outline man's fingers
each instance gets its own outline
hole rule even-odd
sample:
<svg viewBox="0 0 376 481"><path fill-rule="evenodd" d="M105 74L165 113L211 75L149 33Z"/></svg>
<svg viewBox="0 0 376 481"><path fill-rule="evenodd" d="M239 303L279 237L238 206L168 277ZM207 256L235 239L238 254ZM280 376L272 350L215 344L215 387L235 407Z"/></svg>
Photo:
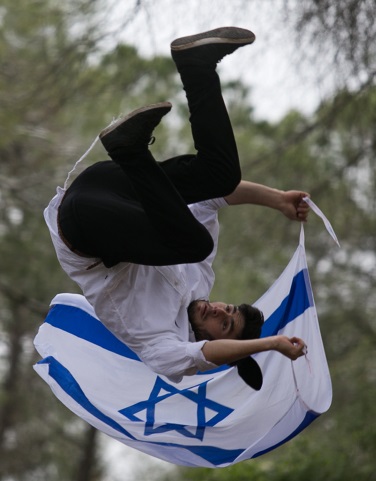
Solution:
<svg viewBox="0 0 376 481"><path fill-rule="evenodd" d="M297 212L297 216L300 220L305 221L307 219L310 209L306 202L302 201L301 201L297 207L296 212Z"/></svg>
<svg viewBox="0 0 376 481"><path fill-rule="evenodd" d="M296 348L297 357L300 357L306 354L307 352L307 347L305 343L302 339L295 337L294 337L290 339L290 341Z"/></svg>

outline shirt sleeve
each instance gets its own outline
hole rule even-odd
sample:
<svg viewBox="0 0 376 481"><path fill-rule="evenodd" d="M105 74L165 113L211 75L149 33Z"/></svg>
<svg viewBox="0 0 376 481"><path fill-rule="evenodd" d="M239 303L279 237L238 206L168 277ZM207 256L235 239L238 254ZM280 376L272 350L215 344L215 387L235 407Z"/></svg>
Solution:
<svg viewBox="0 0 376 481"><path fill-rule="evenodd" d="M155 372L159 374L167 377L173 382L177 383L181 381L183 377L193 375L200 371L205 371L217 368L218 366L206 360L202 351L203 345L208 341L190 342L184 342L173 339L165 339L159 341L157 344L149 345L142 351L141 355L142 361Z"/></svg>
<svg viewBox="0 0 376 481"><path fill-rule="evenodd" d="M218 210L223 207L228 206L228 204L224 198L214 198L216 199L211 199L197 203L188 205L190 209L198 221L204 224L204 225L208 222L212 221L213 218L216 218Z"/></svg>

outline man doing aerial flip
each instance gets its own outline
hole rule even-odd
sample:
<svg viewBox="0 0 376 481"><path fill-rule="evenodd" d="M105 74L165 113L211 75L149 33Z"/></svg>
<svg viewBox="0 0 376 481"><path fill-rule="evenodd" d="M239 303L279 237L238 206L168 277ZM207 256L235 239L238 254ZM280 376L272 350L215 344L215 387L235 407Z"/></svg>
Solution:
<svg viewBox="0 0 376 481"><path fill-rule="evenodd" d="M210 302L209 297L214 281L212 264L216 254L219 228L217 215L220 208L240 204L255 204L277 209L292 220L306 221L309 206L302 200L307 193L300 191L280 191L258 184L242 180L237 149L230 121L222 96L216 65L224 56L255 41L254 33L241 28L225 27L175 40L171 45L171 52L186 93L196 154L180 156L156 163L149 149L154 129L171 108L171 103L163 102L143 107L118 120L100 133L100 139L111 159L91 165L77 177L66 191L60 189L45 211L45 216L59 260L64 270L80 287L103 324L138 355L150 369L177 383L185 376L212 369L223 364L233 364L257 352L275 350L293 360L303 355L305 346L301 339L276 336L259 339L263 320L262 312L247 303L238 306L225 302ZM242 228L236 223L234 229Z"/></svg>

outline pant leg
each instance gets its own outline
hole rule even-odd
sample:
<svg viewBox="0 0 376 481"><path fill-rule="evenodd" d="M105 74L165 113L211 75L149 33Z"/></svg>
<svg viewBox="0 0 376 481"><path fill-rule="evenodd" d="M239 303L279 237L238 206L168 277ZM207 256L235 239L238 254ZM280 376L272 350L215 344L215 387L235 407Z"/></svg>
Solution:
<svg viewBox="0 0 376 481"><path fill-rule="evenodd" d="M241 179L241 172L236 144L231 124L222 95L220 81L215 69L199 66L185 66L180 69L181 80L186 93L190 115L191 128L197 155L189 155L173 158L161 163L161 166L187 203L192 203L211 198L221 197L230 194L236 187Z"/></svg>
<svg viewBox="0 0 376 481"><path fill-rule="evenodd" d="M182 255L183 260L167 263L191 262L188 258L188 253L197 252L211 252L212 240L208 233L194 218L185 204L227 195L234 191L241 179L241 174L237 149L230 121L222 95L219 77L214 68L202 66L183 66L179 71L188 102L192 133L197 155L180 156L157 165L145 145L117 151L113 159L122 169L130 179L139 197L143 208L155 232L159 231L167 248L178 248Z"/></svg>
<svg viewBox="0 0 376 481"><path fill-rule="evenodd" d="M213 247L213 241L207 230L194 217L183 200L154 159L148 154L146 158L140 158L139 154L133 153L127 168L110 161L97 163L84 171L70 186L59 210L59 223L65 238L78 250L86 254L101 258L108 268L120 262L130 262L145 265L170 265L184 263L199 262L209 255ZM128 151L121 159L130 155Z"/></svg>
<svg viewBox="0 0 376 481"><path fill-rule="evenodd" d="M122 261L151 265L166 265L201 261L212 251L213 242L209 233L192 215L185 204L211 198L220 197L231 193L240 181L240 170L236 146L231 126L223 100L218 75L214 69L187 66L181 69L180 73L188 101L190 119L197 155L179 157L165 162L160 165L156 164L146 146L135 149L119 149L113 159L120 168L121 174L117 179L111 168L99 173L105 167L87 169L70 187L60 209L59 219L62 232L74 247L82 252L100 257L108 267ZM121 181L125 174L126 182Z"/></svg>

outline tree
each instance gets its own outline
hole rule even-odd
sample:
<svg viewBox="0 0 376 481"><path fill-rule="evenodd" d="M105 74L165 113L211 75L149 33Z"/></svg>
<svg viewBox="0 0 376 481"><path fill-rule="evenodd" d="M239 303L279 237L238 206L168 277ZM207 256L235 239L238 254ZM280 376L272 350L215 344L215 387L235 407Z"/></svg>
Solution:
<svg viewBox="0 0 376 481"><path fill-rule="evenodd" d="M374 2L367 0L347 0L340 2L333 0L318 0L312 1L306 0L298 2L291 0L285 0L285 6L287 18L294 23L298 39L302 42L301 47L324 60L329 64L337 65L345 76L340 80L347 82L352 76L369 84L373 84L375 75L375 49L376 29L375 25L376 9ZM313 49L307 49L308 45L314 45Z"/></svg>
<svg viewBox="0 0 376 481"><path fill-rule="evenodd" d="M174 79L172 62L159 58L149 60L141 59L134 48L122 46L106 54L99 50L100 32L91 26L100 2L83 1L58 4L53 1L43 0L33 2L4 2L1 8L2 21L0 26L1 50L0 83L5 94L0 99L0 113L2 133L0 141L1 168L0 241L0 319L1 341L0 404L0 479L93 480L102 478L103 468L97 445L98 432L67 412L54 398L31 368L38 358L31 341L47 312L50 300L58 292L78 290L63 273L58 265L42 215L42 210L54 193L55 185L63 183L73 159L78 158L91 142L91 138L125 107L130 110L136 106L138 96L143 96L142 102L164 96ZM105 154L98 148L93 154L92 161Z"/></svg>

